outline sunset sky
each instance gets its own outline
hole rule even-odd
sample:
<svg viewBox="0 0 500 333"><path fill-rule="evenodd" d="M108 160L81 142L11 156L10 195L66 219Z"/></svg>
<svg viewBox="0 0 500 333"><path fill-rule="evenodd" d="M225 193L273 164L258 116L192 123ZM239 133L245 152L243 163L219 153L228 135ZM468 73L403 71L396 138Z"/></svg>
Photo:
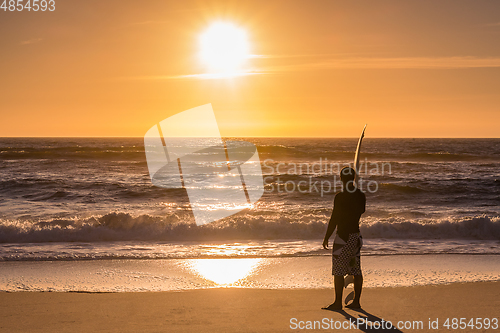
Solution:
<svg viewBox="0 0 500 333"><path fill-rule="evenodd" d="M500 1L494 1L246 1L192 1L56 0L56 10L52 12L12 12L0 10L0 136L143 136L152 125L174 114L203 104L212 103L221 134L225 136L357 137L366 122L368 137L500 137ZM200 58L200 37L216 22L227 22L237 27L247 36L249 56L234 75L206 75L212 70Z"/></svg>

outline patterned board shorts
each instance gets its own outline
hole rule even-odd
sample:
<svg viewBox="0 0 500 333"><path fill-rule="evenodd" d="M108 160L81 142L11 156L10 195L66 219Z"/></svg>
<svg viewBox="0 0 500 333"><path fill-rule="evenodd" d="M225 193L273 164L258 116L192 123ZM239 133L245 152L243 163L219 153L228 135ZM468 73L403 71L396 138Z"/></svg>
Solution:
<svg viewBox="0 0 500 333"><path fill-rule="evenodd" d="M355 275L361 275L360 251L363 243L362 240L362 236L358 233L350 233L347 242L345 241L337 235L335 236L332 255L332 275L336 276Z"/></svg>

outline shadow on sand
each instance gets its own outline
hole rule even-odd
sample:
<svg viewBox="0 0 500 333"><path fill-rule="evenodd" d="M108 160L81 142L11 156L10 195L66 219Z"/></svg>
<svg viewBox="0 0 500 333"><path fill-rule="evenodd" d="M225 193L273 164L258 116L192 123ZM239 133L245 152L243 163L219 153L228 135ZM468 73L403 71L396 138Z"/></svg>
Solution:
<svg viewBox="0 0 500 333"><path fill-rule="evenodd" d="M404 333L395 327L389 328L386 321L362 309L351 309L359 313L358 318L348 313L344 310L331 310L324 308L326 310L338 313L345 317L345 319L357 323L359 319L363 319L364 323L359 325L358 329L363 332L387 332L394 333L399 332ZM385 323L385 326L369 325L376 322L382 325Z"/></svg>

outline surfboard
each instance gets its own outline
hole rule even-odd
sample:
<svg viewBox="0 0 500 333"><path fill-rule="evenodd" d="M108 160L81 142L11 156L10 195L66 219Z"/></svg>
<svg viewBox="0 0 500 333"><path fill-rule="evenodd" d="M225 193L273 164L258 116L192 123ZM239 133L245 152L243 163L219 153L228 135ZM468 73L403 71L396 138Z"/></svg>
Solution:
<svg viewBox="0 0 500 333"><path fill-rule="evenodd" d="M344 304L347 305L348 305L348 303L354 299L354 293L355 295L354 291L351 291L346 297L344 301Z"/></svg>
<svg viewBox="0 0 500 333"><path fill-rule="evenodd" d="M346 275L344 279L344 289L347 289L349 285L354 283L354 276L352 275ZM351 301L354 299L354 291L352 291L345 297L344 304L346 305Z"/></svg>
<svg viewBox="0 0 500 333"><path fill-rule="evenodd" d="M356 171L356 175L360 174L359 173L360 165L359 161L361 145L362 143L367 125L366 123L359 138L355 154L354 161L354 170ZM354 276L352 275L347 275L344 280L344 288L346 288L351 284L353 284L354 280ZM350 292L344 300L344 304L346 304L347 305L350 301L354 299L354 291ZM358 175L356 178L357 181Z"/></svg>
<svg viewBox="0 0 500 333"><path fill-rule="evenodd" d="M347 275L346 277L345 275L344 282L344 288L347 288L349 285L354 283L354 276L352 275Z"/></svg>
<svg viewBox="0 0 500 333"><path fill-rule="evenodd" d="M365 125L362 132L358 142L354 159L354 169L358 175L359 171L360 165L359 161L361 145L362 144L362 140L364 137L365 132L367 125L366 123Z"/></svg>

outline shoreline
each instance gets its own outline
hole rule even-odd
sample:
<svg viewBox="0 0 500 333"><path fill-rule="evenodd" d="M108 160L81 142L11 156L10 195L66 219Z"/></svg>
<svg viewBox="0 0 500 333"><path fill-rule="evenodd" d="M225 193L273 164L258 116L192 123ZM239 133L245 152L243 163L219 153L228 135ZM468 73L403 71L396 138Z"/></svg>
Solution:
<svg viewBox="0 0 500 333"><path fill-rule="evenodd" d="M131 291L95 291L77 290L63 291L41 290L28 290L10 291L0 290L0 294L31 294L29 293L38 294L91 294L139 294L154 293L158 294L163 293L179 293L200 291L213 290L250 290L273 291L322 291L333 290L333 279L332 281L331 287L311 288L283 288L279 289L275 288L255 287L237 286L239 285L223 286L225 285L207 287L192 289L166 290L153 290ZM479 281L467 282L459 282L461 281L437 284L402 286L363 286L363 293L365 290L382 289L409 288L416 288L437 287L457 285L488 284L498 284L500 289L500 278L497 280ZM352 291L352 283L349 287L343 291L348 293Z"/></svg>
<svg viewBox="0 0 500 333"><path fill-rule="evenodd" d="M327 289L332 287L331 256L313 256L311 257L256 258L170 259L130 259L67 261L14 261L0 262L0 291L108 292L167 291L209 289L216 287L239 287L251 289ZM448 283L494 281L500 281L500 262L498 255L439 255L362 256L362 268L365 279L364 288L430 285L442 285Z"/></svg>
<svg viewBox="0 0 500 333"><path fill-rule="evenodd" d="M439 320L439 329L432 329L433 332L456 331L442 326L447 318L467 318L468 323L470 319L485 318L497 318L500 305L500 281L494 282L456 283L441 285L402 287L381 287L364 289L362 297L363 312L349 310L334 312L320 309L333 301L334 289L261 289L239 288L214 288L198 290L147 292L86 293L78 292L0 292L0 331L13 332L35 331L40 332L87 332L91 331L118 332L287 332L300 330L291 327L302 322L304 327L317 321L325 325L324 317L331 323L366 318L372 322L383 320L390 321L395 325L399 322L422 322L423 328L414 329L402 328L401 332L426 332L430 321ZM385 330L361 329L339 330L349 332L381 332ZM323 327L315 331L333 331Z"/></svg>

